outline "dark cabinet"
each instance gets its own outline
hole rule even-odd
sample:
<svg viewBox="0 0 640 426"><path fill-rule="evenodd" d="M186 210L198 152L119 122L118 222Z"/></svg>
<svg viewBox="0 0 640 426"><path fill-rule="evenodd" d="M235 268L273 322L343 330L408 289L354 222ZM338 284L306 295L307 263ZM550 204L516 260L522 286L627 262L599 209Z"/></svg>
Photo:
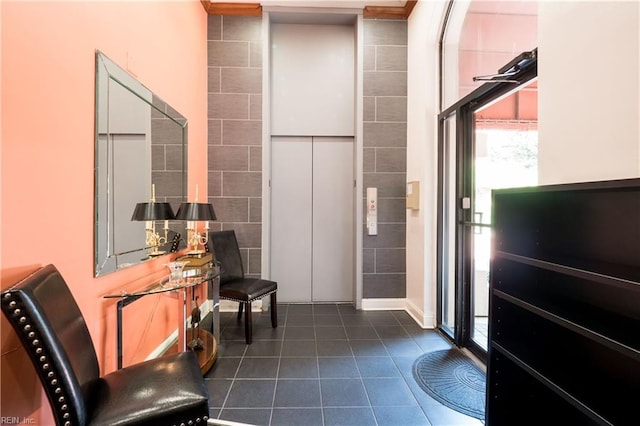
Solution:
<svg viewBox="0 0 640 426"><path fill-rule="evenodd" d="M524 424L595 425L615 425L638 424L638 409L640 405L640 179L623 180L499 190L493 191L493 213L494 235L490 282L489 356L487 370L487 426Z"/></svg>

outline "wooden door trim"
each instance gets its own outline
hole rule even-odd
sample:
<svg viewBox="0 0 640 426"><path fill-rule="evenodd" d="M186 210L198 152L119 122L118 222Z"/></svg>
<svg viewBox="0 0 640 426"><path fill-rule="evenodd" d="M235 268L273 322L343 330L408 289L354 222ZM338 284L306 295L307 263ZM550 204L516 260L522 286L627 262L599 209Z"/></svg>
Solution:
<svg viewBox="0 0 640 426"><path fill-rule="evenodd" d="M208 15L248 16L262 16L262 5L259 3L214 3L208 0L200 0ZM363 10L363 17L369 19L408 19L418 0L408 0L404 6L365 6Z"/></svg>

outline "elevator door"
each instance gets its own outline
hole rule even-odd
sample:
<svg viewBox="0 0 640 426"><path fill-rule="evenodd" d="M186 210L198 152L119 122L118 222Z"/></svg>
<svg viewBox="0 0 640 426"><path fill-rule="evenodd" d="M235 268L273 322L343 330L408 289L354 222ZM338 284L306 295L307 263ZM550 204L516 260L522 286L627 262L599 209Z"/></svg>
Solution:
<svg viewBox="0 0 640 426"><path fill-rule="evenodd" d="M271 276L278 284L278 299L283 302L334 302L353 301L354 263L354 226L353 137L272 137L272 151Z"/></svg>

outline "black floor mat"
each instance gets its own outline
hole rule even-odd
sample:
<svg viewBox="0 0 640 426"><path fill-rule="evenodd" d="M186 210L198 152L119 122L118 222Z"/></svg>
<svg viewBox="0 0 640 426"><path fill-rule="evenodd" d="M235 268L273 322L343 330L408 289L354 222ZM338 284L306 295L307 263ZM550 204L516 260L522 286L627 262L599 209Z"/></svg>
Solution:
<svg viewBox="0 0 640 426"><path fill-rule="evenodd" d="M413 376L422 389L436 400L449 407L464 414L483 420L485 416L485 399L486 375L473 361L456 349L449 349L427 353L418 358L413 365Z"/></svg>

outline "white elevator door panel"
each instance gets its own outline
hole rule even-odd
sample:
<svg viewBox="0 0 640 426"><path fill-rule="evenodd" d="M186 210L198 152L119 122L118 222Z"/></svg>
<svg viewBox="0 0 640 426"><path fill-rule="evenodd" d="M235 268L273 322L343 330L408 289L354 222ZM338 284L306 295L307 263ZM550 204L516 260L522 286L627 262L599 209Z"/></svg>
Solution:
<svg viewBox="0 0 640 426"><path fill-rule="evenodd" d="M353 301L354 265L354 205L353 138L325 137L313 137L313 258L312 295L313 301L328 302Z"/></svg>
<svg viewBox="0 0 640 426"><path fill-rule="evenodd" d="M278 283L278 302L311 302L312 222L312 139L308 137L272 137L272 167L271 258L271 278Z"/></svg>

